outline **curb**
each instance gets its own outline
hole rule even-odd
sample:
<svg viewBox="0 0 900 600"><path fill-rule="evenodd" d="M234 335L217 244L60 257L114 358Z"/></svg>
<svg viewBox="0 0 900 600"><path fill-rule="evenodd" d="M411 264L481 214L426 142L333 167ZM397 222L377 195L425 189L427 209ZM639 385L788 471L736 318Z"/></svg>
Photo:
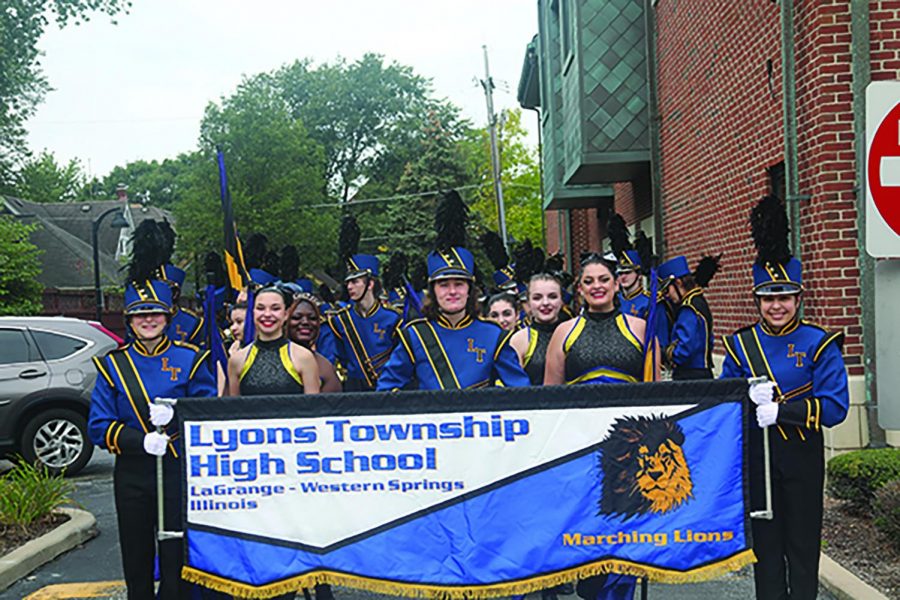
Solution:
<svg viewBox="0 0 900 600"><path fill-rule="evenodd" d="M835 561L823 553L820 556L819 581L830 592L840 600L889 600L886 596L862 580Z"/></svg>
<svg viewBox="0 0 900 600"><path fill-rule="evenodd" d="M52 560L61 554L90 539L97 535L95 516L86 511L70 508L63 508L59 510L71 518L58 527L36 539L30 541L0 559L0 591L4 590L42 565Z"/></svg>

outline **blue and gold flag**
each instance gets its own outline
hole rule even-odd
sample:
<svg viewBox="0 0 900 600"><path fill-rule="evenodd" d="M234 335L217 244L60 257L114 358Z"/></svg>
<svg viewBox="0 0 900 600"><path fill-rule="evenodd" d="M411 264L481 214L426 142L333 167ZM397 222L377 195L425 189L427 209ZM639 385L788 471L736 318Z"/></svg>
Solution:
<svg viewBox="0 0 900 600"><path fill-rule="evenodd" d="M622 573L672 583L709 579L752 562L746 468L747 382L739 380L566 387L502 388L476 391L355 394L259 398L187 399L177 408L184 442L186 579L236 596L266 598L323 582L412 597L457 598L510 596L597 574Z"/></svg>
<svg viewBox="0 0 900 600"><path fill-rule="evenodd" d="M249 278L242 253L242 249L234 218L232 202L228 185L223 153L221 149L217 149L217 161L219 176L220 196L223 213L224 231L224 257L225 269L228 281L232 289L239 291L249 283Z"/></svg>

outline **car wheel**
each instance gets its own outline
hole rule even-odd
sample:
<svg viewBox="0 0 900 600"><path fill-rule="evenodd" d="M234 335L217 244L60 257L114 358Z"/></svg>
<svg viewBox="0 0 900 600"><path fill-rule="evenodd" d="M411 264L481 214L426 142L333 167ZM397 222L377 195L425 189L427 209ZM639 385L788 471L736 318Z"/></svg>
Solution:
<svg viewBox="0 0 900 600"><path fill-rule="evenodd" d="M88 437L85 418L77 412L66 409L53 409L38 414L28 422L23 432L20 446L23 458L33 464L43 463L54 473L63 472L67 475L73 475L82 469L90 459L93 451L93 445Z"/></svg>

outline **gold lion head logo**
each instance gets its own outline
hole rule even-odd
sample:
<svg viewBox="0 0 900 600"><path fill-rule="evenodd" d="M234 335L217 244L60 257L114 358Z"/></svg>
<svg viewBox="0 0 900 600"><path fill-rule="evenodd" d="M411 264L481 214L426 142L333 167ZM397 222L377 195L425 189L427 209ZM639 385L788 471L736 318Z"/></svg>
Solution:
<svg viewBox="0 0 900 600"><path fill-rule="evenodd" d="M663 418L629 417L616 420L609 437L600 444L600 464L603 475L599 514L622 515L626 520L639 514L669 512L691 498L693 485L690 472L682 447L685 437L680 425Z"/></svg>

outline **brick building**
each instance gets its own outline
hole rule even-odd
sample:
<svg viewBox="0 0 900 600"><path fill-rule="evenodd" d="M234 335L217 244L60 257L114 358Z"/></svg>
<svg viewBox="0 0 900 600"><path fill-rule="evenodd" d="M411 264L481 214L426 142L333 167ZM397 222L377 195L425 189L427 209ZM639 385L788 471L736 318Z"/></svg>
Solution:
<svg viewBox="0 0 900 600"><path fill-rule="evenodd" d="M863 161L865 86L871 81L900 79L900 0L594 0L538 0L539 32L530 55L541 80L539 98L520 88L522 104L538 106L542 112L548 248L576 256L582 250L600 248L605 217L613 207L631 224L654 236L658 250L665 256L685 254L693 265L702 254L723 254L723 267L708 291L718 337L755 320L749 265L755 259L747 219L751 207L767 192L784 198L791 220L794 253L804 262L805 318L846 334L844 351L851 380L851 412L846 423L828 433L825 442L836 451L880 442L882 434L868 410L874 402L874 347L873 262L862 250L865 205ZM559 92L580 68L581 82L599 81L599 93L582 83L581 104L618 106L628 93L646 103L647 125L640 142L647 150L647 162L636 169L621 161L605 171L580 168L587 175L576 180L577 166L554 170L559 150L573 141L554 141L548 126L571 123L573 106ZM580 112L581 133L562 127L557 134L614 154L611 142L584 123L598 117ZM632 84L624 95L609 73L636 70L643 67L644 88ZM593 191L589 201L569 202L565 190L570 184ZM608 61L616 52L629 69L622 69ZM897 446L900 436L888 431L887 441ZM565 35L573 35L570 48L559 44ZM646 56L641 64L628 53ZM602 113L601 125L615 114ZM582 153L583 164L595 155Z"/></svg>

